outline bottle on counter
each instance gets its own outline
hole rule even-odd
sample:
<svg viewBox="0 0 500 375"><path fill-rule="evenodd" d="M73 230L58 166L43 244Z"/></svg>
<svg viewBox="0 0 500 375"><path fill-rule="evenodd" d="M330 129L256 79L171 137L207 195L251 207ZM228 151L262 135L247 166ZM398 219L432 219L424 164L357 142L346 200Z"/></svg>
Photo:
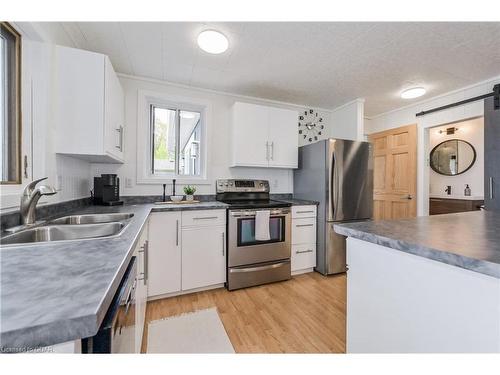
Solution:
<svg viewBox="0 0 500 375"><path fill-rule="evenodd" d="M464 191L464 195L467 196L471 196L471 190L468 184L467 183Z"/></svg>

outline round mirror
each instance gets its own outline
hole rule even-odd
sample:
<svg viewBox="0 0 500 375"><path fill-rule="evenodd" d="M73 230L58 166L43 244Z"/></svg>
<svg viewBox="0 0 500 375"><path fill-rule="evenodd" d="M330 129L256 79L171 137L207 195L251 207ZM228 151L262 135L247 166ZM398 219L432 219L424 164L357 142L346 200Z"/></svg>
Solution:
<svg viewBox="0 0 500 375"><path fill-rule="evenodd" d="M434 147L430 154L430 167L436 172L443 175L450 176L458 175L465 172L472 167L476 159L476 152L473 146L469 143L465 141L457 139L452 139L443 142Z"/></svg>

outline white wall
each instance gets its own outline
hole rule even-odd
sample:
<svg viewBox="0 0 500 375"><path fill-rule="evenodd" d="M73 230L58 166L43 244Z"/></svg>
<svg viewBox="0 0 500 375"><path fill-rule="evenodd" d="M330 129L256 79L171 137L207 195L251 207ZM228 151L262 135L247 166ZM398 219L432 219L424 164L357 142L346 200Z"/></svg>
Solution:
<svg viewBox="0 0 500 375"><path fill-rule="evenodd" d="M429 129L429 137L430 135L429 147L431 150L440 143L452 139L460 139L468 142L473 145L476 151L476 160L473 166L467 172L454 176L447 176L439 174L430 169L430 195L446 196L444 190L447 185L452 186L452 197L460 198L464 196L464 190L467 183L471 189L471 195L480 198L484 197L484 123L483 118L477 118L475 119L461 122L451 125L446 125ZM454 135L445 135L447 134L438 132L451 126L459 128Z"/></svg>
<svg viewBox="0 0 500 375"><path fill-rule="evenodd" d="M60 176L60 189L57 195L42 198L38 204L59 202L89 196L89 183L90 163L62 155L56 155L53 150L54 128L53 113L55 104L52 93L53 87L53 65L52 60L53 42L57 41L62 42L62 34L56 36L55 30L45 33L39 33L47 24L16 23L15 26L22 36L22 79L21 92L22 134L23 140L22 155L28 155L28 177L23 177L22 184L1 186L1 208L4 212L10 209L17 209L19 205L20 195L24 186L35 178L49 177L44 183L54 186L58 185L56 176Z"/></svg>
<svg viewBox="0 0 500 375"><path fill-rule="evenodd" d="M90 177L97 176L103 173L117 173L121 179L121 195L160 195L162 191L162 184L137 184L136 158L137 154L137 116L138 90L145 90L159 93L165 96L180 96L210 103L211 108L209 121L208 148L208 182L201 184L197 184L197 194L215 194L215 180L219 178L253 178L270 180L272 193L293 193L293 170L285 169L251 168L238 167L230 168L229 152L231 117L231 108L235 101L244 101L266 105L271 105L299 110L304 110L305 108L252 98L242 98L238 96L165 83L160 81L127 76L121 76L120 80L125 94L125 120L126 126L124 136L125 163L121 165L103 164L91 164ZM328 129L330 112L326 111L320 111ZM131 183L131 188L126 187L126 179ZM167 189L168 194L171 190L170 185ZM180 183L178 189L182 189Z"/></svg>
<svg viewBox="0 0 500 375"><path fill-rule="evenodd" d="M428 155L430 151L428 134L429 128L437 126L465 120L483 116L484 112L484 106L483 101L479 101L437 112L424 116L416 117L415 114L421 111L430 109L487 93L491 92L493 85L500 82L500 77L496 77L489 80L478 83L455 91L422 101L417 103L370 118L365 127L365 133L369 134L389 129L411 124L417 124L417 135L418 139L417 152L417 214L420 216L428 215L429 207L429 178Z"/></svg>

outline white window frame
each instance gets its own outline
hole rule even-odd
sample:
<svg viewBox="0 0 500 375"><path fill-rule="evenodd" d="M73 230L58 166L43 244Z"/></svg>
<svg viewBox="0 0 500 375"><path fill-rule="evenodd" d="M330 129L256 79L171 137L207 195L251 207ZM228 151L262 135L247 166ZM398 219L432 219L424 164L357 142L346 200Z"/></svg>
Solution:
<svg viewBox="0 0 500 375"><path fill-rule="evenodd" d="M192 98L142 90L138 90L137 148L137 184L153 184L170 183L174 177L179 184L210 184L208 177L208 162L209 152L208 147L209 143L208 139L209 135L209 120L211 113L211 107L210 102L196 98ZM201 172L199 176L193 176L179 175L177 168L175 172L169 175L154 175L152 169L152 148L151 123L150 119L151 113L150 109L152 105L164 108L174 108L182 110L199 112L201 115L201 140L200 144L201 152Z"/></svg>

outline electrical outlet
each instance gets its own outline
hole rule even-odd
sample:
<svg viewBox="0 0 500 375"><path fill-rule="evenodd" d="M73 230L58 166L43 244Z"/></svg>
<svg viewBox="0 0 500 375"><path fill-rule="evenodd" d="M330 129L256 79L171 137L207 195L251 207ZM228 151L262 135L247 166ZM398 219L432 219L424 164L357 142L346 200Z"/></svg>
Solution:
<svg viewBox="0 0 500 375"><path fill-rule="evenodd" d="M132 179L130 178L125 178L125 188L132 188Z"/></svg>
<svg viewBox="0 0 500 375"><path fill-rule="evenodd" d="M274 189L278 188L279 184L278 179L274 179L273 182L273 188L276 188Z"/></svg>

